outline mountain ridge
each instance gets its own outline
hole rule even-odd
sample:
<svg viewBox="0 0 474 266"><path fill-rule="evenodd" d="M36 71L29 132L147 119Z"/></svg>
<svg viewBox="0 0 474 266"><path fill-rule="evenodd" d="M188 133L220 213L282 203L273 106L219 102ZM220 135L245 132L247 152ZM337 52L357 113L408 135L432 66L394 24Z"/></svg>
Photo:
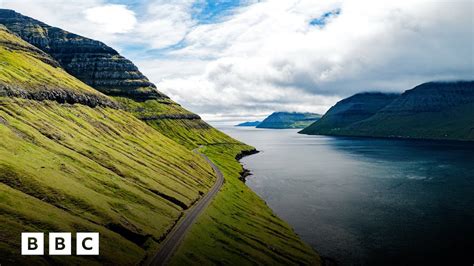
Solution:
<svg viewBox="0 0 474 266"><path fill-rule="evenodd" d="M338 127L333 124L326 128L324 124L316 122L300 132L306 134L340 135L349 136L387 137L394 138L430 139L449 140L465 140L470 141L474 140L474 81L445 81L443 82L429 82L421 84L401 94L370 116ZM333 112L334 107L328 111L325 119L320 121L328 120L332 122L329 115ZM365 103L370 104L370 100Z"/></svg>
<svg viewBox="0 0 474 266"><path fill-rule="evenodd" d="M158 91L155 85L146 78L131 61L122 56L112 48L101 42L77 35L49 25L37 20L8 9L0 9L0 23L26 41L48 54L70 74L80 80L106 95L111 96L120 106L163 134L190 149L194 149L200 145L216 143L234 143L239 144L239 142L212 127L197 115L187 110L164 94Z"/></svg>
<svg viewBox="0 0 474 266"><path fill-rule="evenodd" d="M221 191L192 228L191 232L175 255L175 261L213 263L217 255L221 262L232 262L269 264L319 264L319 255L302 241L286 223L273 214L267 205L239 179L242 167L235 159L238 154L253 148L235 140L208 125L197 116L167 98L138 100L127 97L106 95L66 72L56 60L12 33L0 30L0 56L10 59L0 63L0 79L5 86L14 86L32 92L51 92L57 96L56 88L84 95L91 93L118 104L119 108L103 105L89 105L85 102L76 101L70 102L57 98L18 97L14 95L0 94L0 131L2 138L0 145L0 212L1 264L65 264L82 265L99 264L130 265L142 262L159 248L164 237L187 209L207 191L215 179L212 169L208 163L190 150L201 145L204 153L215 162L224 173L225 182ZM29 232L67 232L86 231L99 232L102 240L100 256L20 256L19 234ZM239 232L239 238L229 237L229 232Z"/></svg>

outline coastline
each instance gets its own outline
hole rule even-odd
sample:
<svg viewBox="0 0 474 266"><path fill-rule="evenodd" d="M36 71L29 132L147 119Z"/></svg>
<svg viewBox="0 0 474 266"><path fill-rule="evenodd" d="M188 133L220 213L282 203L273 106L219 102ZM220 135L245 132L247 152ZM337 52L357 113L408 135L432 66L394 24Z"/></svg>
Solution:
<svg viewBox="0 0 474 266"><path fill-rule="evenodd" d="M261 152L254 148L253 149L247 150L243 150L235 156L235 159L240 163L242 167L242 171L239 172L239 180L240 180L245 183L246 181L246 177L251 176L252 174L250 170L244 167L242 163L240 161L242 158L256 154Z"/></svg>

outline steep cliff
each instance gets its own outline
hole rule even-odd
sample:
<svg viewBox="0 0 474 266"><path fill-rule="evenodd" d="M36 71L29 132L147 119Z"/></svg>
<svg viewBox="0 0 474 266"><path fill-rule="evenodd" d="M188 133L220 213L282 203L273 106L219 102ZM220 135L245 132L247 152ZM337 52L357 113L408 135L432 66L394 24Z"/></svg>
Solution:
<svg viewBox="0 0 474 266"><path fill-rule="evenodd" d="M48 55L40 50L24 41L10 32L2 25L0 25L0 96L7 96L18 97L26 99L43 100L52 100L63 103L79 103L93 107L99 105L113 107L117 107L117 104L111 99L93 89L66 73L63 69L59 68L59 64Z"/></svg>
<svg viewBox="0 0 474 266"><path fill-rule="evenodd" d="M474 140L474 81L460 81L456 82L431 82L422 84L406 91L381 109L366 118L339 126L335 123L329 123L320 126L317 122L301 132L307 134L317 134L378 137L457 140ZM329 122L331 122L330 110L327 114Z"/></svg>
<svg viewBox="0 0 474 266"><path fill-rule="evenodd" d="M139 100L167 98L165 95L157 91L155 85L150 82L137 68L132 62L122 56L116 51L103 43L80 36L46 24L31 18L22 15L12 10L0 9L0 23L29 43L37 47L53 57L67 72L89 85L106 94L112 96L124 96Z"/></svg>
<svg viewBox="0 0 474 266"><path fill-rule="evenodd" d="M215 176L208 163L196 154L159 133L126 111L116 108L113 100L83 83L55 65L54 61L41 51L0 27L0 142L0 255L0 264L89 264L93 263L118 264L135 264L142 260L148 250L154 250L186 209L214 184ZM91 231L100 232L101 239L100 256L79 257L75 256L20 256L20 234L26 231L55 231L60 232Z"/></svg>
<svg viewBox="0 0 474 266"><path fill-rule="evenodd" d="M322 115L311 113L284 112L274 112L255 127L259 128L282 129L299 128L303 128L318 120Z"/></svg>
<svg viewBox="0 0 474 266"><path fill-rule="evenodd" d="M136 265L144 262L147 256L154 255L168 232L187 209L215 183L215 173L207 162L189 149L200 144L213 144L200 149L218 163L225 175L224 188L191 230L202 234L197 238L192 234L184 240L185 247L178 250L175 257L187 263L224 263L231 264L238 260L243 264L317 264L320 257L296 235L287 224L273 214L269 207L238 178L242 167L234 158L242 152L253 148L234 140L206 124L196 115L183 109L168 98L151 99L133 98L133 94L109 97L89 86L62 69L61 64L44 52L2 28L0 32L0 141L0 265ZM68 232L89 231L100 233L100 256L21 256L20 232L50 232ZM164 134L183 144L173 141Z"/></svg>
<svg viewBox="0 0 474 266"><path fill-rule="evenodd" d="M219 143L239 143L201 120L199 116L186 110L157 90L155 85L146 78L131 61L123 57L115 50L101 42L80 36L49 25L29 17L20 14L12 10L0 9L0 23L29 43L35 46L51 56L55 61L71 75L106 95L113 96L121 106L165 135L190 148L194 148L202 144Z"/></svg>

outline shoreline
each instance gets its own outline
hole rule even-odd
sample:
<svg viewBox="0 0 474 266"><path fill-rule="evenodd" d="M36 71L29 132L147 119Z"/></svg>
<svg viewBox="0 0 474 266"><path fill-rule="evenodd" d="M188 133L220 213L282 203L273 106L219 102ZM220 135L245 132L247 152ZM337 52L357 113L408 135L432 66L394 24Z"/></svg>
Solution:
<svg viewBox="0 0 474 266"><path fill-rule="evenodd" d="M256 154L261 152L254 148L253 149L247 150L243 150L235 156L235 158L239 163L242 167L242 169L239 173L239 180L240 180L244 183L246 183L246 177L247 177L252 175L251 171L243 166L243 165L240 161L242 158Z"/></svg>

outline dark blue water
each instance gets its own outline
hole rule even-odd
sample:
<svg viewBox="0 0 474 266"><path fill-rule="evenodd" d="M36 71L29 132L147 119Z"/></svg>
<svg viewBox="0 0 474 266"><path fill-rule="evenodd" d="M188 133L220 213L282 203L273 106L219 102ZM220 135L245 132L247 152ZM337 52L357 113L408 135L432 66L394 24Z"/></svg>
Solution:
<svg viewBox="0 0 474 266"><path fill-rule="evenodd" d="M456 265L474 265L474 145L464 143L330 137L299 135L296 130L270 130L250 128L219 127L224 131L236 138L256 147L262 153L242 159L243 164L253 172L253 176L247 178L247 184L266 201L277 214L291 225L299 235L322 255L335 259L341 265L437 265L441 264Z"/></svg>

